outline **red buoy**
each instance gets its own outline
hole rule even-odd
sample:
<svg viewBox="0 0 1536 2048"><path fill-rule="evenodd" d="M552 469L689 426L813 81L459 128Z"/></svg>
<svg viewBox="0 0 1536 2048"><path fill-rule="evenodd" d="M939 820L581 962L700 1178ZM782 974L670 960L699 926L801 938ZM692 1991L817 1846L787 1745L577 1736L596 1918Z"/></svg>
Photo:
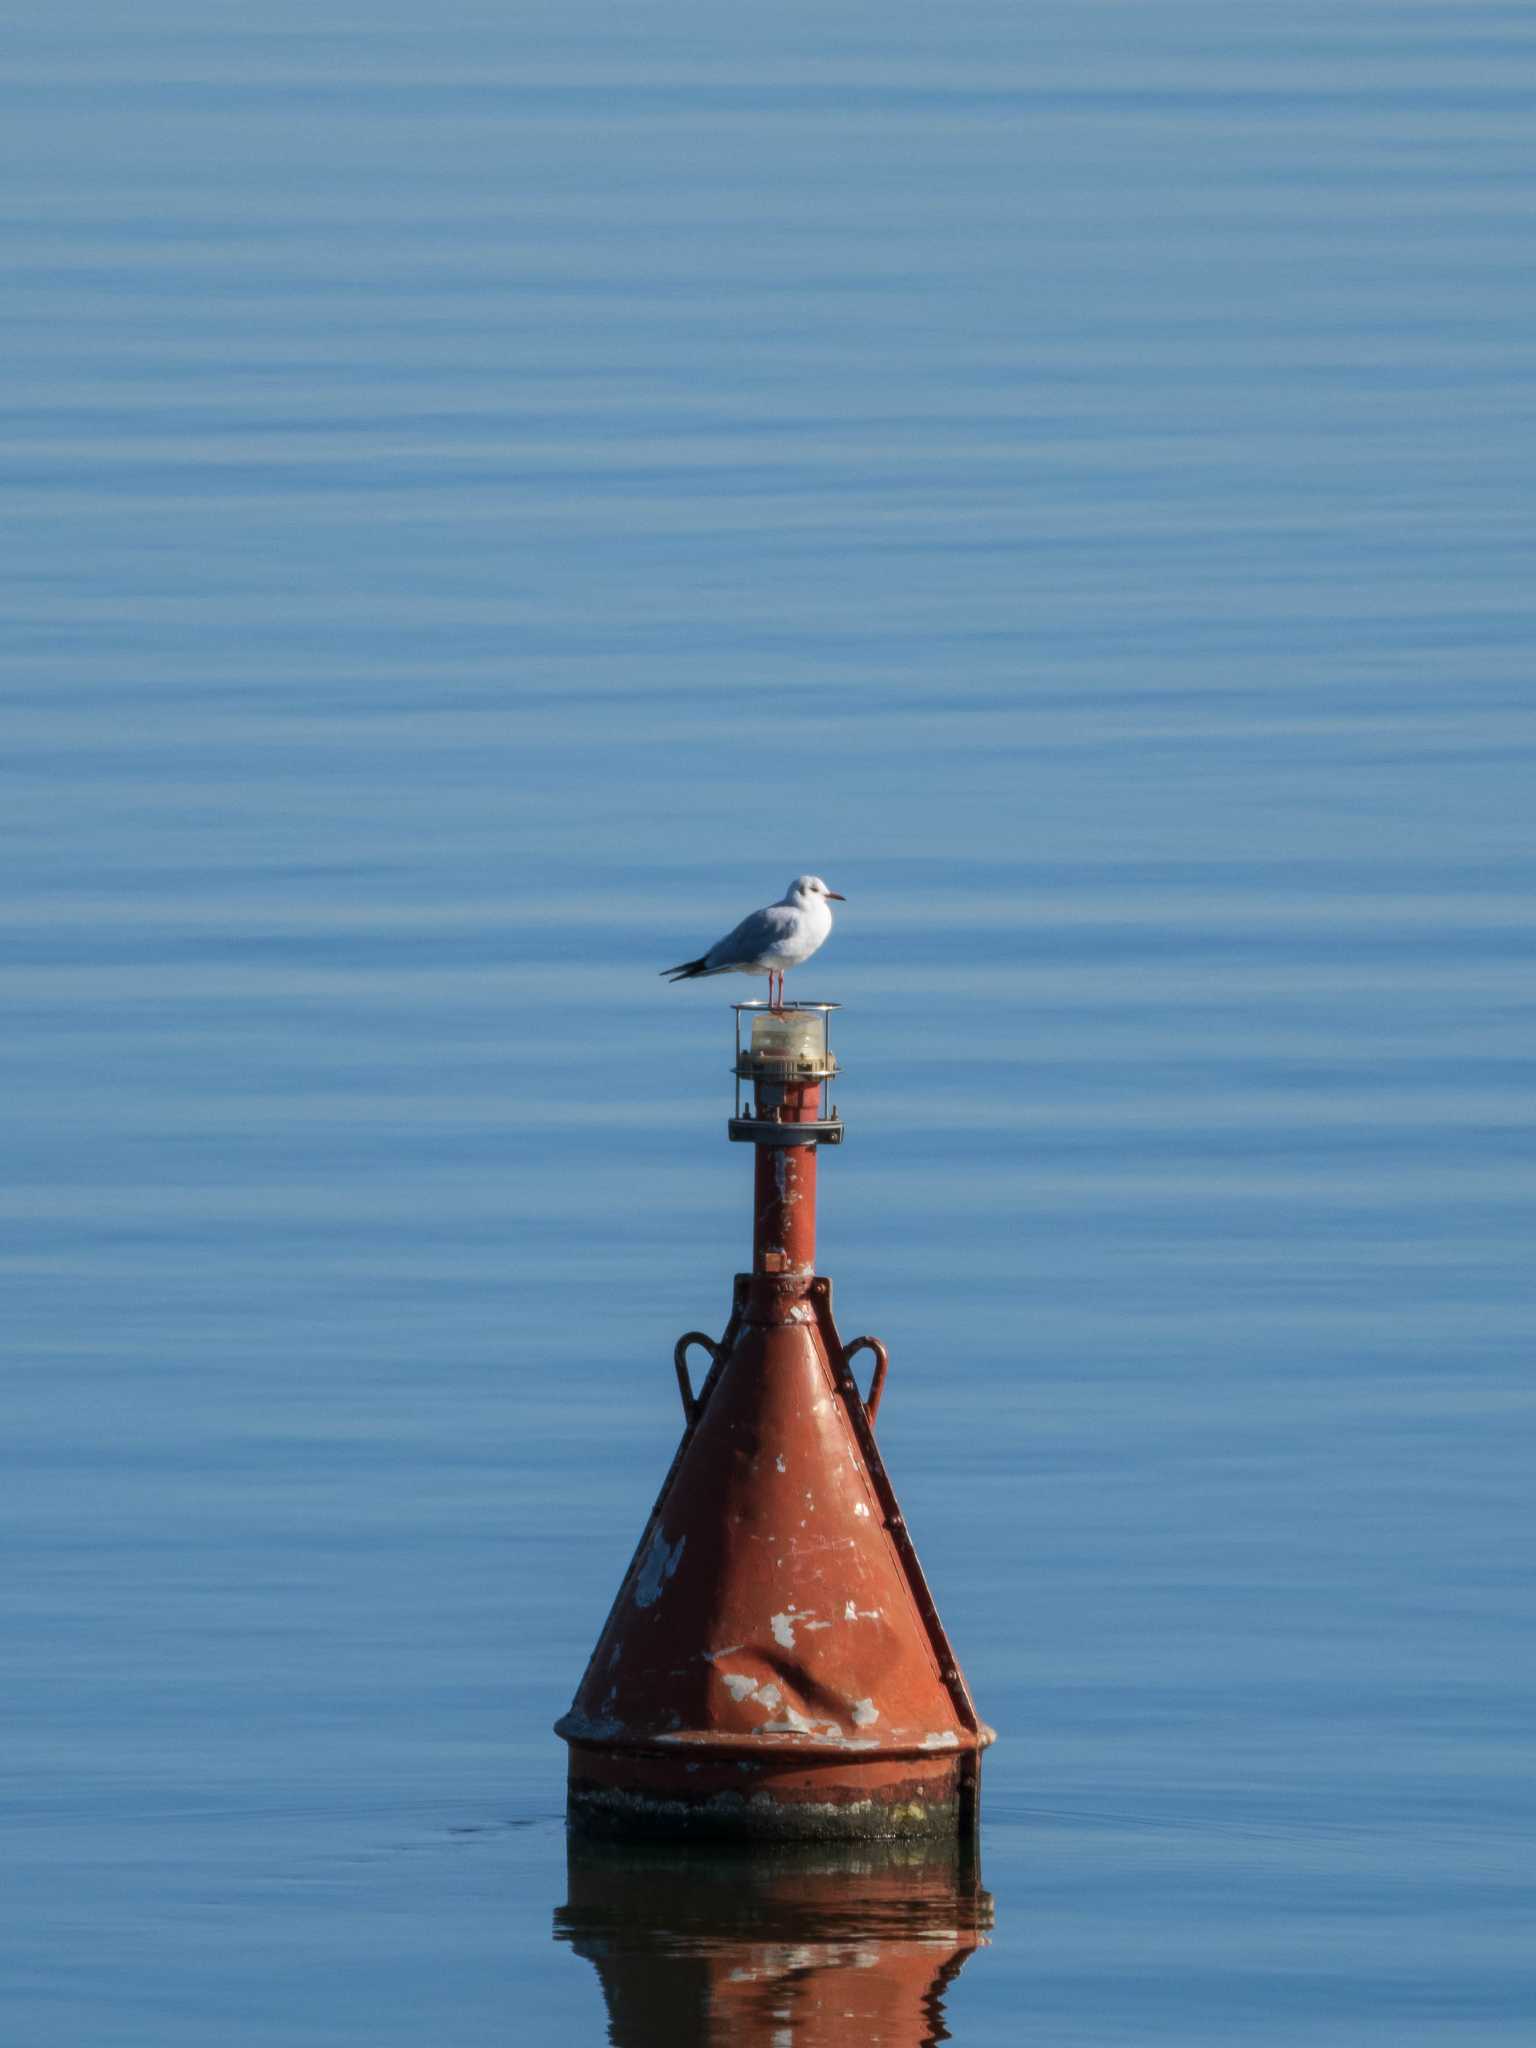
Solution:
<svg viewBox="0 0 1536 2048"><path fill-rule="evenodd" d="M738 1100L729 1135L756 1148L753 1271L737 1277L731 1320L718 1344L696 1332L679 1341L676 1360L686 1432L570 1709L556 1727L569 1746L569 1811L574 1822L609 1830L783 1839L919 1835L968 1830L976 1824L980 1750L994 1738L978 1716L925 1581L873 1434L887 1366L883 1347L869 1337L843 1345L833 1320L830 1282L814 1272L817 1149L843 1136L824 1094L836 1068L827 1043L828 1004L779 1011L738 1004ZM877 1360L867 1402L857 1389L849 1360L866 1347ZM686 1353L696 1344L713 1362L697 1394L688 1380ZM751 1114L741 1115L742 1081L752 1083ZM750 1044L741 1046L741 1016L752 1018Z"/></svg>

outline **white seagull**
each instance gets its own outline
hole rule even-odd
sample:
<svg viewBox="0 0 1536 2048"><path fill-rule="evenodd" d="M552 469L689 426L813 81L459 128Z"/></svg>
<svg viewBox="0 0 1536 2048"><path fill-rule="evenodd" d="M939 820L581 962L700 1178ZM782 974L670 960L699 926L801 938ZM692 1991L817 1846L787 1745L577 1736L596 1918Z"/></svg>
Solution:
<svg viewBox="0 0 1536 2048"><path fill-rule="evenodd" d="M846 900L816 875L801 875L792 883L782 899L750 914L699 958L662 971L675 982L733 971L769 976L769 1005L775 1009L783 1006L783 974L812 956L830 935L833 920L828 902Z"/></svg>

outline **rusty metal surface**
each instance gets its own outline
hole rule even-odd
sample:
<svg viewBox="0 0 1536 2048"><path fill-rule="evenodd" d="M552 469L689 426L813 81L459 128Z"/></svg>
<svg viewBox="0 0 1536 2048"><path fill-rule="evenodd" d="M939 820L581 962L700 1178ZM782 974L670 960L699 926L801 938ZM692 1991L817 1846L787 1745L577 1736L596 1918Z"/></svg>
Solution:
<svg viewBox="0 0 1536 2048"><path fill-rule="evenodd" d="M753 1268L759 1273L790 1273L808 1277L814 1272L816 1227L817 1155L815 1148L778 1148L758 1147L754 1157L755 1201Z"/></svg>
<svg viewBox="0 0 1536 2048"><path fill-rule="evenodd" d="M949 1650L920 1580L907 1569L911 1547L882 1469L871 1468L867 1419L849 1373L829 1360L812 1301L779 1298L784 1321L746 1323L700 1409L686 1449L564 1731L573 1738L676 1748L693 1732L732 1735L773 1749L842 1749L852 1754L956 1747L977 1729L974 1716L957 1716L947 1673Z"/></svg>
<svg viewBox="0 0 1536 2048"><path fill-rule="evenodd" d="M965 1760L952 1756L870 1760L851 1772L846 1764L800 1758L690 1757L685 1771L673 1759L574 1744L570 1754L568 1812L571 1823L594 1835L635 1835L722 1841L766 1840L787 1841L906 1840L964 1836Z"/></svg>
<svg viewBox="0 0 1536 2048"><path fill-rule="evenodd" d="M902 1562L904 1574L959 1722L978 1738L977 1746L984 1747L996 1737L980 1719L917 1556L906 1522L876 1443L871 1423L837 1337L832 1311L832 1286L829 1278L815 1279L810 1294L832 1357L839 1359L839 1387L872 1483L880 1499L885 1525Z"/></svg>
<svg viewBox="0 0 1536 2048"><path fill-rule="evenodd" d="M760 1147L755 1154L753 1272L737 1277L731 1320L719 1345L698 1331L679 1339L673 1361L685 1416L685 1434L572 1704L556 1728L570 1746L571 1814L587 1823L654 1831L873 1836L968 1831L976 1820L979 1752L993 1737L979 1719L927 1585L872 1432L889 1368L884 1346L869 1336L844 1349L832 1318L830 1281L815 1274L816 1149ZM758 1083L756 1109L788 1125L814 1119L820 1102L816 1082ZM865 1347L877 1358L867 1406L848 1360ZM695 1392L686 1353L696 1344L711 1354L711 1370Z"/></svg>
<svg viewBox="0 0 1536 2048"><path fill-rule="evenodd" d="M824 1332L832 1329L827 1283L813 1277L752 1275L738 1289L737 1338L701 1388L680 1455L560 1732L572 1746L572 1810L647 1826L765 1833L921 1833L961 1827L972 1790L965 1762L991 1738L972 1708L871 1435L867 1414L841 1350L829 1352Z"/></svg>
<svg viewBox="0 0 1536 2048"><path fill-rule="evenodd" d="M810 1275L814 1272L816 1245L817 1155L815 1146L760 1145L755 1151L753 1266L756 1273ZM780 1085L757 1083L756 1107L759 1118L772 1117L779 1128L814 1125L819 1115L819 1091L813 1081Z"/></svg>

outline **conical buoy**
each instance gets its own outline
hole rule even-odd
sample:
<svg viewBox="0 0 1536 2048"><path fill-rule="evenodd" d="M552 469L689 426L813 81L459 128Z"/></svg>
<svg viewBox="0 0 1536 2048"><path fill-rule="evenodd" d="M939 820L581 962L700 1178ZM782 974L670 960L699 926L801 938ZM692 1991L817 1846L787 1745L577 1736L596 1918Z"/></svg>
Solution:
<svg viewBox="0 0 1536 2048"><path fill-rule="evenodd" d="M843 1136L823 1097L836 1067L827 1043L828 1004L779 1011L744 1003L738 1012L738 1100L729 1135L757 1148L753 1272L737 1277L732 1315L718 1344L696 1332L679 1341L676 1362L686 1421L684 1437L569 1712L556 1725L569 1747L569 1810L573 1821L607 1831L720 1835L764 1839L883 1837L969 1831L977 1820L980 1752L993 1735L980 1721L929 1592L873 1435L887 1365L883 1347L868 1337L844 1346L833 1322L830 1281L814 1274L817 1148ZM859 1394L849 1360L866 1347L877 1359L868 1402ZM711 1354L711 1370L694 1394L686 1354L695 1345ZM741 1115L741 1081L753 1083L752 1114ZM741 1016L752 1018L750 1045L740 1046Z"/></svg>

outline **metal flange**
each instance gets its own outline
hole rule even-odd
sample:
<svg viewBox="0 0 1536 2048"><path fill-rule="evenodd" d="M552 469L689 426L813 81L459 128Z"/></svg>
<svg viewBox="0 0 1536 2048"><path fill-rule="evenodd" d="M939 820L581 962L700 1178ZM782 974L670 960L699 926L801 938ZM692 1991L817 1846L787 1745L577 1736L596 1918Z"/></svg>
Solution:
<svg viewBox="0 0 1536 2048"><path fill-rule="evenodd" d="M833 1145L842 1143L845 1125L838 1119L794 1123L732 1117L728 1122L728 1137L734 1142L747 1142L770 1147L784 1147L823 1144Z"/></svg>
<svg viewBox="0 0 1536 2048"><path fill-rule="evenodd" d="M839 1071L837 1060L830 1055L823 1057L800 1056L789 1058L777 1058L745 1051L740 1055L734 1070L739 1079L781 1084L828 1080L835 1077Z"/></svg>

